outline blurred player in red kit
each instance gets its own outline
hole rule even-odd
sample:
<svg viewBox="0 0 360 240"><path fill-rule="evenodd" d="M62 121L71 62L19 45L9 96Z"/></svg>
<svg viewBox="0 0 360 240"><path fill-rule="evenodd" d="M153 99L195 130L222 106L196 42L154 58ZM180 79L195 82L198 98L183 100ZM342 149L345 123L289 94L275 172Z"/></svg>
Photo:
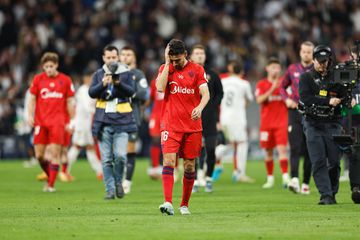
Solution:
<svg viewBox="0 0 360 240"><path fill-rule="evenodd" d="M43 170L48 176L48 180L43 190L46 192L55 192L54 186L56 178L58 174L61 155L61 150L65 140L66 122L66 114L68 113L71 119L73 116L73 103L74 89L71 78L57 70L59 61L57 53L47 52L42 56L41 61L43 72L34 77L30 90L31 95L28 108L28 121L31 126L34 126L34 144L36 156ZM50 162L45 161L45 147L49 147L50 157Z"/></svg>
<svg viewBox="0 0 360 240"><path fill-rule="evenodd" d="M165 93L162 112L161 127L161 141L163 154L164 158L162 175L163 187L165 202L159 206L160 211L169 215L174 215L174 209L172 205L172 194L174 182L174 170L177 154L184 160L184 171L182 200L180 206L180 214L189 216L190 212L188 206L195 178L195 158L200 155L202 140L202 129L201 114L209 99L209 92L205 72L203 67L197 64L191 62L186 59L187 54L184 43L180 40L172 39L167 46L165 50L165 63L160 67L158 76L156 80L156 87L158 91Z"/></svg>
<svg viewBox="0 0 360 240"><path fill-rule="evenodd" d="M157 92L155 84L156 80L153 80L150 85L150 100L153 104L149 121L149 131L151 138L150 154L151 162L151 167L148 171L149 176L154 179L161 178L161 174L162 168L160 164L161 156L160 133L161 133L160 129L161 111L164 98L164 92Z"/></svg>
<svg viewBox="0 0 360 240"><path fill-rule="evenodd" d="M288 138L287 130L288 122L287 108L280 94L280 89L281 77L280 79L281 66L279 60L273 57L269 59L266 67L267 77L259 81L256 86L256 90L255 94L257 103L260 104L260 147L266 150L265 162L267 173L267 181L263 186L263 188L272 188L274 184L273 168L274 170L273 151L275 147L278 152L280 168L282 173L282 182L284 187L286 187L289 181L288 170L287 146Z"/></svg>

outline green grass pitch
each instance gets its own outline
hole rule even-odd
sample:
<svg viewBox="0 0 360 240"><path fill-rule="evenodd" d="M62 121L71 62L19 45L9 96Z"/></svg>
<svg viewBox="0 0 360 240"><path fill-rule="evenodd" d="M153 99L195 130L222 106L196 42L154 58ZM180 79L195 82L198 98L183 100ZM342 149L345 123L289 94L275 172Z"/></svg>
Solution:
<svg viewBox="0 0 360 240"><path fill-rule="evenodd" d="M0 239L57 239L122 239L126 240L139 239L170 239L174 240L181 239L308 239L359 239L360 205L352 204L348 183L342 183L337 199L338 204L334 206L317 206L319 196L312 182L310 196L296 195L281 187L281 177L276 163L276 187L265 191L261 187L265 179L265 168L263 162L248 161L248 175L256 178L256 184L231 183L231 165L227 164L220 180L214 184L214 192L210 194L201 189L199 193L193 194L190 203L191 216L181 216L178 211L181 195L181 182L176 183L174 187L174 198L175 216L164 216L159 212L158 207L163 201L161 181L151 181L145 172L149 161L138 161L131 193L123 199L110 201L103 200L104 192L103 184L97 180L86 161L78 161L73 168L73 174L77 179L71 183L56 182L57 193L42 193L43 183L36 181L35 177L41 168L23 169L21 161L0 161Z"/></svg>

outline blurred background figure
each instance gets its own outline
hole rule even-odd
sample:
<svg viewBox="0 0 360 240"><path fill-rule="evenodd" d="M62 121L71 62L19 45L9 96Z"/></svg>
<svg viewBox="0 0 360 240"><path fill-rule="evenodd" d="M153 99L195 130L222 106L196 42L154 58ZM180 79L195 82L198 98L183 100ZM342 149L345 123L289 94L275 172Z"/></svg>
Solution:
<svg viewBox="0 0 360 240"><path fill-rule="evenodd" d="M224 134L226 145L219 145L216 150L217 155L216 157L221 160L227 155L227 152L231 149L233 156L232 158L233 162L233 169L232 180L235 182L253 183L255 181L246 175L246 165L248 153L248 144L247 123L246 108L253 99L253 96L249 82L241 78L243 74L241 64L238 62L230 65L233 72L228 74L228 76L222 79L222 83L224 91L224 97L221 103L220 118L220 128Z"/></svg>
<svg viewBox="0 0 360 240"><path fill-rule="evenodd" d="M141 70L137 68L136 55L134 49L128 46L126 46L121 49L120 54L120 62L129 66L130 70L133 74L133 77L135 89L135 93L131 98L131 105L135 119L135 120L139 130L144 116L145 104L149 97L149 86L146 78L144 74ZM128 150L127 157L127 161L125 169L125 179L123 182L123 186L125 194L129 194L131 190L132 180L135 168L136 156L136 142L139 137L139 132L134 132L129 134Z"/></svg>
<svg viewBox="0 0 360 240"><path fill-rule="evenodd" d="M69 161L68 172L70 173L75 162L77 158L80 153L81 148L85 148L86 152L86 157L91 167L99 180L102 180L103 176L101 163L95 151L95 143L91 131L92 122L95 111L95 100L91 98L88 93L91 82L92 72L86 71L83 76L83 84L79 88L76 93L75 97L76 103L75 115L74 120L71 124L73 125L74 131L72 138L72 144L68 152L68 157Z"/></svg>
<svg viewBox="0 0 360 240"><path fill-rule="evenodd" d="M213 190L212 177L215 165L215 148L217 144L217 124L219 121L219 107L224 94L221 82L219 76L215 72L205 65L206 57L205 47L199 43L191 47L190 60L204 67L205 72L210 95L210 99L202 113L203 139L203 143L201 155L197 160L196 175L196 179L194 183L193 192L198 192L198 186L205 187L205 192L212 192ZM205 173L204 164L206 161L206 175Z"/></svg>

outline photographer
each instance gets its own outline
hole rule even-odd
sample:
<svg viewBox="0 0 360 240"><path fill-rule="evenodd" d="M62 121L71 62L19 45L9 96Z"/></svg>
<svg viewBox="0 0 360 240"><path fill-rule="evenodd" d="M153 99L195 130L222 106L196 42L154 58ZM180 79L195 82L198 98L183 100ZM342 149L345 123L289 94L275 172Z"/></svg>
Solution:
<svg viewBox="0 0 360 240"><path fill-rule="evenodd" d="M313 54L314 68L311 70L301 75L299 88L300 102L304 105L305 111L304 124L304 132L306 136L306 141L312 166L313 175L316 186L321 196L319 204L322 205L336 204L335 196L338 191L339 185L340 163L340 151L338 146L333 139L333 135L340 134L341 130L340 120L341 116L340 103L341 105L341 99L346 93L341 85L334 83L333 74L330 70L332 63L332 52L329 46L319 45L314 48Z"/></svg>
<svg viewBox="0 0 360 240"><path fill-rule="evenodd" d="M108 45L103 49L103 59L104 63L103 67L96 71L93 77L92 83L89 89L89 96L97 99L96 104L96 110L92 130L93 135L98 138L100 146L101 160L103 168L103 177L106 190L106 194L105 199L115 199L115 192L118 198L124 197L124 191L122 185L123 174L126 161L128 138L128 133L136 132L137 128L130 103L129 98L135 94L134 87L133 75L129 70L127 65L119 63L119 52L116 47Z"/></svg>

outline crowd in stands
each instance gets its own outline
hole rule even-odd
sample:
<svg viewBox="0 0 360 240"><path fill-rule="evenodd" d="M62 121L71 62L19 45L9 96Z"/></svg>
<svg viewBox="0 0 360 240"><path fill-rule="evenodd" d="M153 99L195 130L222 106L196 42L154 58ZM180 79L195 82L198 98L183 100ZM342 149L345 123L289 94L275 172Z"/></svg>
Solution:
<svg viewBox="0 0 360 240"><path fill-rule="evenodd" d="M0 4L0 136L16 134L16 128L25 93L33 76L38 70L40 56L46 51L56 51L60 56L60 70L70 75L77 87L80 83L81 75L86 70L97 69L101 63L102 48L110 42L120 49L127 44L136 48L139 66L145 73L148 80L153 79L159 66L163 61L164 44L172 38L182 39L188 47L199 42L207 47L208 65L219 72L225 72L228 60L242 59L248 80L255 81L262 77L268 56L278 56L284 68L298 60L298 47L305 40L331 45L339 61L344 60L348 50L347 46L355 39L360 39L360 1L336 0L269 1L265 0L242 1L238 0L225 1L217 0L152 0L108 0L2 0Z"/></svg>

